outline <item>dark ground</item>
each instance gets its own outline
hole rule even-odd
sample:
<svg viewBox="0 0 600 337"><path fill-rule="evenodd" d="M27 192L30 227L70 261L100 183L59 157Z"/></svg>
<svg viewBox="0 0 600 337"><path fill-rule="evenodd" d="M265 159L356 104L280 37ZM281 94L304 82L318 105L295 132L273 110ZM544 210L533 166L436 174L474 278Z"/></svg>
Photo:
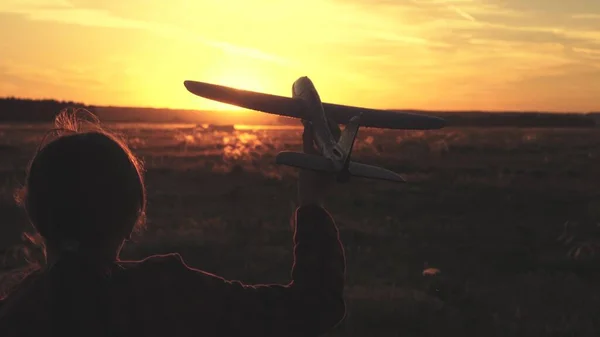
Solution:
<svg viewBox="0 0 600 337"><path fill-rule="evenodd" d="M354 156L357 161L378 164L402 173L412 182L405 185L359 180L336 187L327 206L340 226L348 260L347 287L348 317L331 335L356 336L593 336L600 334L600 319L596 316L600 292L600 270L593 254L596 242L600 243L600 230L596 224L600 217L600 134L595 129L448 129L429 132L387 132L361 129ZM148 228L126 247L125 257L142 257L149 254L178 251L191 265L226 277L252 282L287 282L291 263L291 233L289 224L295 193L295 170L273 166L275 153L283 149L299 149L300 130L238 130L233 132L199 131L185 125L123 125L115 127L125 132L136 152L146 161L149 196ZM30 230L20 209L12 202L12 192L23 180L24 168L44 132L38 127L0 127L0 203L1 227L0 246L8 250L5 270L21 263L13 257L21 243L21 232ZM440 269L436 276L422 276L427 267Z"/></svg>

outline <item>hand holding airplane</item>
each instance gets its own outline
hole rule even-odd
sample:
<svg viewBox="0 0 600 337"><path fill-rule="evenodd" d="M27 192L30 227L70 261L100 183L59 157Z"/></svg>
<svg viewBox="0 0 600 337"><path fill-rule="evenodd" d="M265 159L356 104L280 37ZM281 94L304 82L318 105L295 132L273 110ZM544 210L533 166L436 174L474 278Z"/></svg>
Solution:
<svg viewBox="0 0 600 337"><path fill-rule="evenodd" d="M325 197L332 184L335 180L335 175L331 173L321 172L313 170L300 169L297 186L298 190L298 200L299 206L310 205L316 205L323 206ZM314 134L311 123L304 121L302 123L304 127L302 135L302 144L304 153L314 155L321 155L314 138Z"/></svg>
<svg viewBox="0 0 600 337"><path fill-rule="evenodd" d="M310 124L321 155L315 154L286 151L279 153L276 158L276 163L299 168L335 174L340 182L347 182L351 176L400 182L406 182L401 176L389 170L376 166L364 164L350 160L352 149L360 126L380 128L422 130L443 128L446 124L445 120L437 117L416 114L364 108L327 103L322 103L316 88L310 79L304 75L294 82L292 88L292 98L238 89L196 81L185 81L184 84L188 91L198 96L224 103L258 111L301 119ZM342 132L339 128L339 124L347 125Z"/></svg>

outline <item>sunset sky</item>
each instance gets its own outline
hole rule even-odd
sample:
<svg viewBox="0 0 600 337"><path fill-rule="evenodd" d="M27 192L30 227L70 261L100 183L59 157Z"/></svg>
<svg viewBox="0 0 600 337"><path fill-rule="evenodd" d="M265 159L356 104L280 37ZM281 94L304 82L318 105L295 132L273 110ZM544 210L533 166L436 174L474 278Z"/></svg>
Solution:
<svg viewBox="0 0 600 337"><path fill-rule="evenodd" d="M170 1L114 0L0 0L0 96L69 99L91 104L209 109L216 106L184 90L183 81L189 79L290 96L292 82L299 76L308 75L317 86L323 101L379 108L581 111L600 110L600 0L594 0L268 0Z"/></svg>

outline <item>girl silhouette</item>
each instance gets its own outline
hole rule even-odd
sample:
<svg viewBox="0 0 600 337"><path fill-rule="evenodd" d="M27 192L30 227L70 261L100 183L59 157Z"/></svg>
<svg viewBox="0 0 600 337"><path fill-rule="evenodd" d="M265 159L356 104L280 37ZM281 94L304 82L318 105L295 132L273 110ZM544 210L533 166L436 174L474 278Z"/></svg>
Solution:
<svg viewBox="0 0 600 337"><path fill-rule="evenodd" d="M291 273L292 280L289 284L250 285L228 280L188 266L179 254L155 255L140 261L124 261L118 258L120 250L133 231L143 227L146 207L146 194L141 163L121 140L94 123L84 131L76 116L62 112L56 119L58 136L40 148L30 163L25 184L18 198L25 209L30 222L44 240L47 263L29 273L0 303L0 335L7 337L44 335L61 336L274 336L317 335L327 331L341 321L345 312L343 293L345 266L344 253L334 221L322 206L322 198L333 178L305 170L300 173L298 188L299 206L293 215L294 229L294 262ZM305 152L316 152L309 123L304 128L303 143Z"/></svg>

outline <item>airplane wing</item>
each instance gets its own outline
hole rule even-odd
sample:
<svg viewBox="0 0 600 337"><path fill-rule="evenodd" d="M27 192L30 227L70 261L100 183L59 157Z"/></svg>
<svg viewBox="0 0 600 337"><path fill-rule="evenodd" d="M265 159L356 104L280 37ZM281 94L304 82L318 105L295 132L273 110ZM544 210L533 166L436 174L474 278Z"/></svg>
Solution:
<svg viewBox="0 0 600 337"><path fill-rule="evenodd" d="M298 168L330 173L340 173L334 166L331 160L321 156L297 152L285 151L279 153L276 157L276 163L280 165L285 165ZM396 173L381 167L350 161L348 168L350 175L363 178L383 180L398 182L402 183L406 182L404 178Z"/></svg>
<svg viewBox="0 0 600 337"><path fill-rule="evenodd" d="M352 117L362 114L360 122L360 127L369 127L393 129L438 129L442 128L446 125L446 121L441 118L421 114L383 110L365 108L335 104L327 103L323 103L323 107L327 115L339 124L348 124Z"/></svg>
<svg viewBox="0 0 600 337"><path fill-rule="evenodd" d="M329 173L336 173L338 172L335 167L331 160L322 156L309 154L298 152L284 151L279 153L276 157L276 163L280 165L285 165L302 169L306 169Z"/></svg>
<svg viewBox="0 0 600 337"><path fill-rule="evenodd" d="M405 183L406 181L403 177L394 172L384 168L376 166L350 161L348 169L350 174L353 176L371 179L385 180L390 181L401 183Z"/></svg>
<svg viewBox="0 0 600 337"><path fill-rule="evenodd" d="M188 91L198 96L217 101L245 108L273 114L297 118L303 118L304 104L302 100L286 97L233 88L225 86L187 80L184 84ZM339 124L348 124L351 118L362 113L361 122L361 127L371 127L393 129L438 129L447 125L444 119L420 114L389 111L326 103L322 103L327 116Z"/></svg>
<svg viewBox="0 0 600 337"><path fill-rule="evenodd" d="M212 100L245 108L273 114L297 118L302 118L304 104L301 100L280 96L244 90L218 85L188 80L183 83L188 91L198 96Z"/></svg>

